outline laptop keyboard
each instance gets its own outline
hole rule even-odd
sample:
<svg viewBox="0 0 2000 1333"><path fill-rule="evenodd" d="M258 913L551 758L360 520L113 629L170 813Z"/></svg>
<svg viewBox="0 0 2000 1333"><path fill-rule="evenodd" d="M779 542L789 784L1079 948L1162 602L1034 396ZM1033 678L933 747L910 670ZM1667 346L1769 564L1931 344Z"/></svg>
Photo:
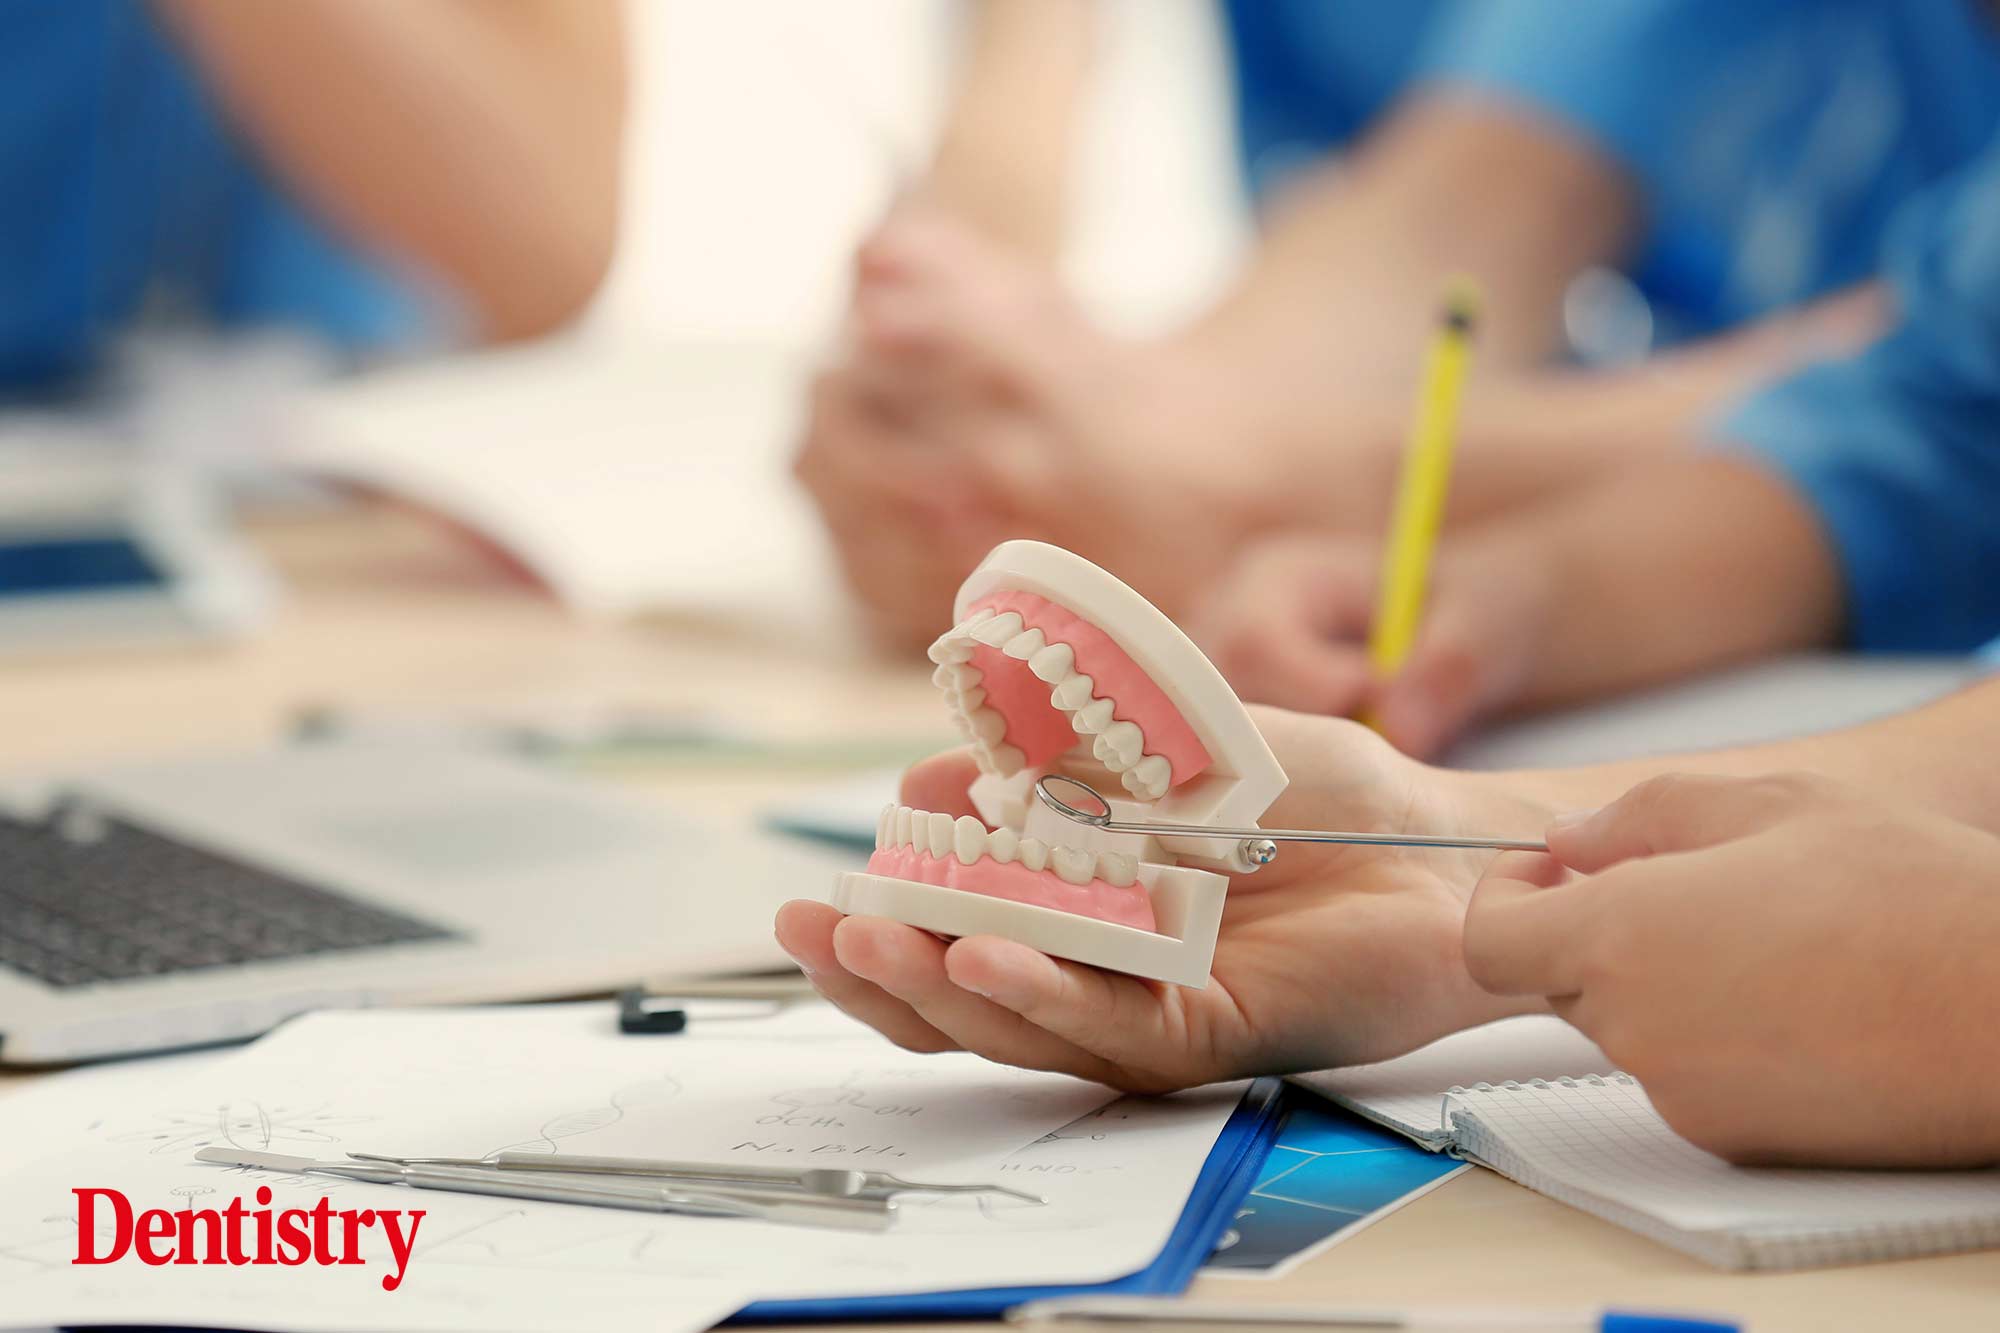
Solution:
<svg viewBox="0 0 2000 1333"><path fill-rule="evenodd" d="M0 816L0 964L56 988L157 977L250 962L272 962L401 943L459 938L453 931L212 852L130 823L65 812L45 822L24 822Z"/></svg>

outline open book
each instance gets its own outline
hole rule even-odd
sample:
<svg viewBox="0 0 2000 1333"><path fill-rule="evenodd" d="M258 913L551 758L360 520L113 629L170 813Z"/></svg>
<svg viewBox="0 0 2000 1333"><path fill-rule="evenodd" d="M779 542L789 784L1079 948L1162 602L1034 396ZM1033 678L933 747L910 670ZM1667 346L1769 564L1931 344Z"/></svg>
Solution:
<svg viewBox="0 0 2000 1333"><path fill-rule="evenodd" d="M1696 1147L1669 1129L1634 1078L1616 1071L1596 1045L1559 1019L1528 1016L1456 1034L1397 1061L1302 1076L1298 1081L1430 1148L1476 1161L1548 1196L1634 1230L1723 1268L1773 1269L1904 1258L2000 1245L2000 1170L1906 1172L1736 1167Z"/></svg>

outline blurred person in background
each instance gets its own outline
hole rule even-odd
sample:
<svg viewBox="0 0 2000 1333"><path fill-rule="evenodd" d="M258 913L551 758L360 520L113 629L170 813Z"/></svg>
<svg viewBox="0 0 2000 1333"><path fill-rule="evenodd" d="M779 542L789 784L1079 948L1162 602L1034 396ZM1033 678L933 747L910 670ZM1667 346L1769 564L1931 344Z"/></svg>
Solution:
<svg viewBox="0 0 2000 1333"><path fill-rule="evenodd" d="M1493 516L1678 446L1718 404L1804 361L1864 344L1885 318L1873 276L1884 229L1901 201L1970 160L2000 119L2000 47L1968 0L1627 0L1581 7L1437 3L1360 7L1291 0L1231 0L1223 6L1236 75L1238 126L1247 181L1262 211L1262 240L1232 292L1186 330L1152 340L1109 336L1072 306L1055 275L1069 135L1093 43L1091 0L997 0L974 11L962 85L928 176L903 195L859 250L847 355L817 382L798 470L820 505L850 581L885 635L908 642L934 634L963 573L998 538L1039 535L1103 561L1171 612L1187 613L1206 580L1252 534L1302 527L1371 534L1385 517L1425 334L1447 275L1472 273L1488 294L1476 382L1468 398L1453 516ZM1622 269L1663 352L1638 367L1591 374L1566 363L1565 304L1581 274ZM1357 701L1366 675L1319 663L1310 706L1337 710Z"/></svg>
<svg viewBox="0 0 2000 1333"><path fill-rule="evenodd" d="M1448 536L1438 556L1429 615L1407 667L1388 683L1368 684L1364 643L1374 595L1374 555L1335 538L1291 538L1251 553L1214 588L1203 622L1211 650L1255 695L1332 713L1370 702L1393 740L1417 754L1438 750L1469 723L1504 710L1564 704L1762 655L1843 645L1883 652L1963 653L2000 643L2000 136L1975 165L1911 202L1894 226L1884 265L1897 315L1889 332L1857 355L1816 364L1754 394L1708 429L1662 436L1672 447L1659 459Z"/></svg>
<svg viewBox="0 0 2000 1333"><path fill-rule="evenodd" d="M355 353L532 336L564 324L585 306L610 261L617 209L625 76L620 12L614 0L434 0L430 4L381 0L26 0L0 7L0 349L0 391L29 395L64 389L89 374L108 340L142 322L303 328Z"/></svg>

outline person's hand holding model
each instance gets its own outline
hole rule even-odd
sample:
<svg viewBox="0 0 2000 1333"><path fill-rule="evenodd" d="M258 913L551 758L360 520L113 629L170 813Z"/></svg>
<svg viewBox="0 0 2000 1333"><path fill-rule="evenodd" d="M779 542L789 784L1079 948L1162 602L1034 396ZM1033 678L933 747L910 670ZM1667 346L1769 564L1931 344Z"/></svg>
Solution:
<svg viewBox="0 0 2000 1333"><path fill-rule="evenodd" d="M1010 940L989 936L944 942L927 931L878 917L845 916L821 902L793 902L778 917L778 939L826 997L911 1050L967 1049L1005 1063L1064 1072L1136 1091L1162 1091L1259 1072L1295 1071L1388 1058L1465 1026L1544 1007L1539 998L1494 997L1475 986L1459 955L1465 902L1489 854L1475 851L1287 845L1274 864L1232 882L1207 988L1169 986L1053 958ZM1560 807L1421 765L1357 724L1257 709L1256 721L1293 782L1265 817L1272 825L1422 831L1463 828L1535 830ZM977 770L962 750L920 764L905 778L903 803L958 815L972 811L965 792Z"/></svg>
<svg viewBox="0 0 2000 1333"><path fill-rule="evenodd" d="M1917 712L1829 736L1678 759L1692 773L1741 777L1803 767L1843 780L1659 778L1657 761L1548 772L1459 773L1418 764L1354 723L1257 709L1256 720L1293 780L1269 819L1304 828L1549 830L1550 856L1353 847L1287 847L1274 865L1232 883L1207 989L1165 986L1056 959L994 935L945 941L909 926L799 901L780 912L777 937L825 997L913 1050L969 1049L1000 1061L1147 1091L1389 1058L1468 1025L1554 1006L1642 1080L1670 1125L1726 1157L1911 1166L2000 1161L2000 1086L1991 1076L1983 1018L2000 1006L2000 849L2000 776L1989 760L2000 726L2000 685L1986 685ZM920 764L905 782L908 801L961 811L972 764L958 754ZM1802 1108L1813 1103L1839 1117L1799 1128Z"/></svg>

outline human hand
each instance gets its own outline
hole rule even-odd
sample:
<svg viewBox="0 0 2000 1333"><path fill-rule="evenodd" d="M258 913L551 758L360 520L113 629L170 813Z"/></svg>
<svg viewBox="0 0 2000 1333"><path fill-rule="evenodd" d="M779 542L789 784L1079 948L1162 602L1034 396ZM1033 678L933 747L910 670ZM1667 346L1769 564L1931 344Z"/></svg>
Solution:
<svg viewBox="0 0 2000 1333"><path fill-rule="evenodd" d="M1459 957L1464 902L1489 853L1451 850L1289 845L1273 865L1232 882L1207 988L1196 991L1061 961L995 935L947 941L883 918L845 917L825 903L793 901L778 914L777 938L825 997L913 1051L967 1049L1004 1063L1065 1072L1128 1090L1158 1092L1247 1074L1284 1072L1385 1059L1465 1026L1541 1007L1539 1001L1496 1000L1474 986ZM1417 764L1352 722L1255 709L1257 722L1293 780L1267 816L1273 825L1420 831L1537 828L1555 806L1528 793ZM905 779L903 802L934 811L973 813L965 792L976 771L968 754L956 751L919 765Z"/></svg>
<svg viewBox="0 0 2000 1333"><path fill-rule="evenodd" d="M959 231L939 204L920 193L901 197L856 252L853 298L840 357L815 378L794 470L820 512L846 580L879 639L899 647L928 643L950 618L953 594L964 576L995 543L1027 532L995 488L982 486L972 458L1004 449L1008 418L964 357L923 332L939 267L952 267L950 254L920 265L911 256L929 253L933 234L955 239Z"/></svg>
<svg viewBox="0 0 2000 1333"><path fill-rule="evenodd" d="M1381 543L1365 537L1293 533L1252 543L1204 592L1187 624L1191 633L1244 699L1333 716L1371 712L1390 741L1409 755L1428 757L1440 752L1475 720L1510 704L1531 677L1553 594L1544 563L1531 545L1472 540L1440 550L1421 634L1405 666L1391 679L1377 680L1366 646L1376 611Z"/></svg>
<svg viewBox="0 0 2000 1333"><path fill-rule="evenodd" d="M1667 1123L1699 1146L1733 1160L1906 1167L1990 1164L2000 1159L2000 1094L1991 1028L2000 993L2000 839L1937 814L1887 805L1821 779L1793 776L1745 780L1676 776L1649 780L1589 817L1550 824L1551 855L1511 853L1495 862L1480 883L1465 921L1465 960L1474 978L1497 995L1544 997L1638 1079Z"/></svg>
<svg viewBox="0 0 2000 1333"><path fill-rule="evenodd" d="M985 533L1050 540L1118 572L1169 614L1180 614L1245 535L1293 513L1340 522L1345 511L1301 482L1279 453L1281 434L1237 375L1189 343L1117 338L1097 328L1071 301L1052 271L1001 249L933 208L911 205L882 225L860 251L847 357L821 384L797 467L825 516L849 579L880 621L893 622L898 640L927 639L941 624L930 609L978 559L970 540L931 550L921 569L904 565L955 523ZM1357 516L1378 507L1388 490L1383 451L1359 447L1339 469ZM1313 449L1323 454L1324 423L1314 424ZM908 506L883 500L889 490L908 494Z"/></svg>

